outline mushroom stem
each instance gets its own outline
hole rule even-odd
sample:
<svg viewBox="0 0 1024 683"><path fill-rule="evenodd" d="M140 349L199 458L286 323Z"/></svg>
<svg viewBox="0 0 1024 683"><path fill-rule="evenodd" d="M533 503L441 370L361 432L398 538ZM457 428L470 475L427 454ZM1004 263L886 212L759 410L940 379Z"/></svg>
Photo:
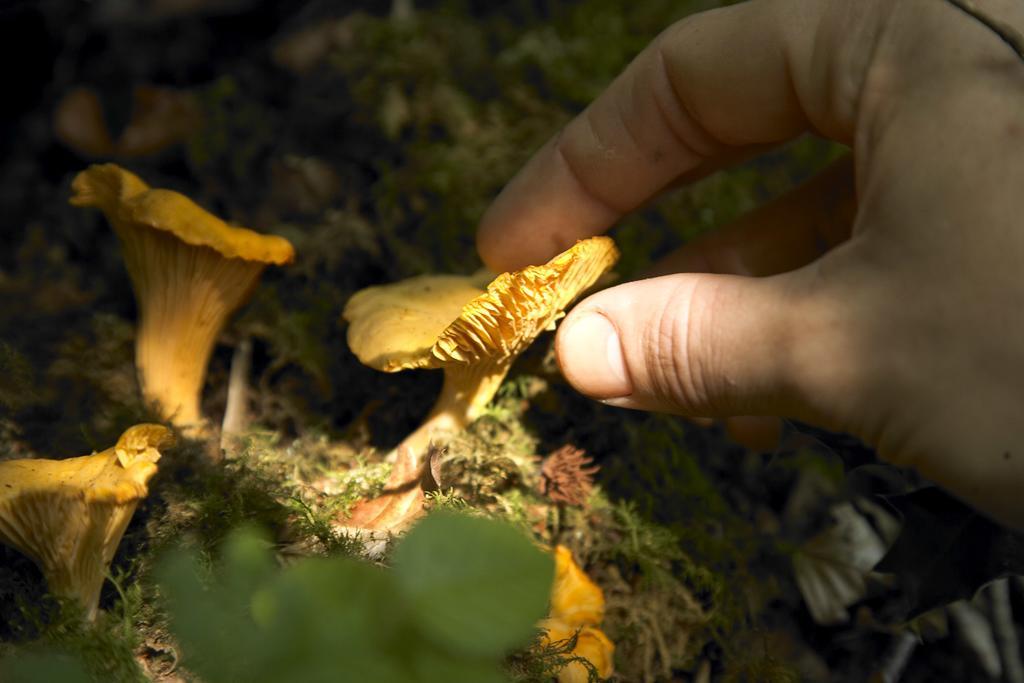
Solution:
<svg viewBox="0 0 1024 683"><path fill-rule="evenodd" d="M200 395L210 357L218 335L229 317L247 298L265 265L238 259L225 259L209 247L188 245L163 232L149 231L120 231L126 264L137 294L140 317L136 341L136 361L141 389L146 401L158 403L161 416L188 431L198 431L201 426ZM154 267L153 263L165 263L166 267Z"/></svg>
<svg viewBox="0 0 1024 683"><path fill-rule="evenodd" d="M115 503L93 504L93 511L80 541L83 547L109 548L109 558L105 553L99 557L84 552L70 557L61 557L57 552L44 554L40 561L40 568L51 594L73 600L83 607L86 621L93 622L98 614L98 606L105 575L117 548L117 542L109 537L122 534L124 530L119 520L114 520L115 513L122 514L126 524L131 518L135 505L130 505L129 509L121 511ZM76 509L69 510L69 514L81 513Z"/></svg>
<svg viewBox="0 0 1024 683"><path fill-rule="evenodd" d="M248 411L249 392L248 378L251 371L253 347L251 339L247 337L241 341L235 349L232 359L230 371L225 412L222 423L221 432L221 449L224 450L236 444L240 435L246 430L249 418Z"/></svg>
<svg viewBox="0 0 1024 683"><path fill-rule="evenodd" d="M398 448L408 447L418 455L423 453L435 437L460 431L477 418L494 396L508 372L511 363L510 359L492 363L479 363L453 364L445 367L442 390L432 409L421 426L404 439Z"/></svg>

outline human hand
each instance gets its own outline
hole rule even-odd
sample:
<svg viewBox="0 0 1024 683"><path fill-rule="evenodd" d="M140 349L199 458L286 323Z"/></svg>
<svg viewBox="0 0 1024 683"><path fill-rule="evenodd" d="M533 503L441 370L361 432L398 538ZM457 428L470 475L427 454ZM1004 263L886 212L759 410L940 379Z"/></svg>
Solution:
<svg viewBox="0 0 1024 683"><path fill-rule="evenodd" d="M598 233L672 183L685 182L809 130L852 146L854 162L841 162L801 190L676 253L659 267L671 274L612 287L581 302L561 325L555 346L564 375L579 391L614 405L697 416L784 415L858 435L894 464L911 467L1003 521L1024 526L1024 272L1024 63L989 29L942 0L757 0L688 17L656 38L589 108L535 155L495 201L479 228L478 245L485 262L498 272L543 261L580 238ZM989 0L982 9L1013 26L1024 27L1024 6L1009 0Z"/></svg>

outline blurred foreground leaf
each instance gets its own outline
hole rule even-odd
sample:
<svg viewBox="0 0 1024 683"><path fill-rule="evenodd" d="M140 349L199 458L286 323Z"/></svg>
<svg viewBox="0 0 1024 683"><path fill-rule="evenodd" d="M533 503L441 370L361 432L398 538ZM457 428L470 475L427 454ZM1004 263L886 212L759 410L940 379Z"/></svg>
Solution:
<svg viewBox="0 0 1024 683"><path fill-rule="evenodd" d="M444 512L429 516L397 544L394 572L347 558L309 559L281 571L274 568L268 544L252 531L237 531L225 545L222 560L205 582L199 558L182 552L165 560L159 574L175 633L182 645L185 664L207 683L352 680L381 682L434 681L481 683L502 681L500 662L508 650L527 644L534 632L534 624L544 615L553 574L552 560L517 531L501 523Z"/></svg>
<svg viewBox="0 0 1024 683"><path fill-rule="evenodd" d="M48 652L30 652L3 659L0 663L0 681L7 683L46 683L50 682L71 683L90 683L92 679L86 673L83 666L72 657Z"/></svg>
<svg viewBox="0 0 1024 683"><path fill-rule="evenodd" d="M537 618L545 614L553 578L553 563L551 557L539 551L530 541L514 528L450 512L433 514L422 522L396 550L394 560L397 580L426 630L440 645L473 655L496 656L531 638Z"/></svg>

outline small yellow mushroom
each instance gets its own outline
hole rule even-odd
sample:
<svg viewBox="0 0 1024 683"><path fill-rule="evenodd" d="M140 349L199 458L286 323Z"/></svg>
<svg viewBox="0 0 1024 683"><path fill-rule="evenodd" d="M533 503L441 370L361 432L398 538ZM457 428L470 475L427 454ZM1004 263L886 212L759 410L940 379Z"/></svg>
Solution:
<svg viewBox="0 0 1024 683"><path fill-rule="evenodd" d="M72 205L100 207L120 238L125 262L135 290L140 319L136 339L136 364L144 399L157 404L162 416L187 431L201 432L200 394L216 338L232 313L248 299L266 264L289 264L295 259L292 244L280 237L263 235L222 221L177 192L151 188L133 174L113 164L93 165L74 178Z"/></svg>
<svg viewBox="0 0 1024 683"><path fill-rule="evenodd" d="M593 666L602 679L610 677L614 670L613 659L614 645L600 629L592 626L570 626L564 622L554 619L545 619L538 625L547 632L542 639L544 645L568 640L576 635L576 643L570 655L584 658ZM589 676L587 668L581 663L573 661L560 668L557 675L559 683L587 683Z"/></svg>
<svg viewBox="0 0 1024 683"><path fill-rule="evenodd" d="M546 632L542 642L548 644L567 640L576 635L576 644L571 654L585 659L591 663L603 679L613 674L613 661L614 645L599 628L604 615L605 600L602 591L576 563L568 547L560 545L555 548L556 570L552 591L549 617L538 625ZM578 662L570 662L558 672L559 683L585 683L588 679L587 668Z"/></svg>
<svg viewBox="0 0 1024 683"><path fill-rule="evenodd" d="M603 592L575 562L571 552L566 546L558 545L555 550L556 570L552 593L550 616L572 625L599 625L603 619L605 603Z"/></svg>
<svg viewBox="0 0 1024 683"><path fill-rule="evenodd" d="M62 460L28 459L0 462L0 542L13 547L32 559L40 567L52 594L79 601L90 621L95 618L104 577L138 502L148 494L147 483L156 472L161 448L173 444L170 431L161 425L141 424L130 428L122 434L115 446L100 453Z"/></svg>
<svg viewBox="0 0 1024 683"><path fill-rule="evenodd" d="M342 314L348 323L348 345L363 364L389 373L414 368L440 368L445 371L442 392L425 422L401 443L422 453L435 433L460 430L477 417L493 397L515 358L544 330L552 329L566 307L616 262L619 253L610 237L595 237L581 241L546 264L500 275L483 289L478 278L447 275L424 275L389 285L369 287L353 295Z"/></svg>

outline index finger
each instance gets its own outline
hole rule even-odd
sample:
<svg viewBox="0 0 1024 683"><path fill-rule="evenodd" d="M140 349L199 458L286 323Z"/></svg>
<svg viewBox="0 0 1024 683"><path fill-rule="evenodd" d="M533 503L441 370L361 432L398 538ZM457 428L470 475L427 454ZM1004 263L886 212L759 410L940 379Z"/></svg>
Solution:
<svg viewBox="0 0 1024 683"><path fill-rule="evenodd" d="M681 176L698 176L725 164L745 148L784 141L810 129L847 143L852 137L859 89L883 15L877 0L852 3L832 0L754 0L746 3L693 15L670 27L646 48L599 98L534 155L494 201L481 222L477 238L479 252L487 265L498 273L545 261L581 238L604 232L617 220Z"/></svg>

